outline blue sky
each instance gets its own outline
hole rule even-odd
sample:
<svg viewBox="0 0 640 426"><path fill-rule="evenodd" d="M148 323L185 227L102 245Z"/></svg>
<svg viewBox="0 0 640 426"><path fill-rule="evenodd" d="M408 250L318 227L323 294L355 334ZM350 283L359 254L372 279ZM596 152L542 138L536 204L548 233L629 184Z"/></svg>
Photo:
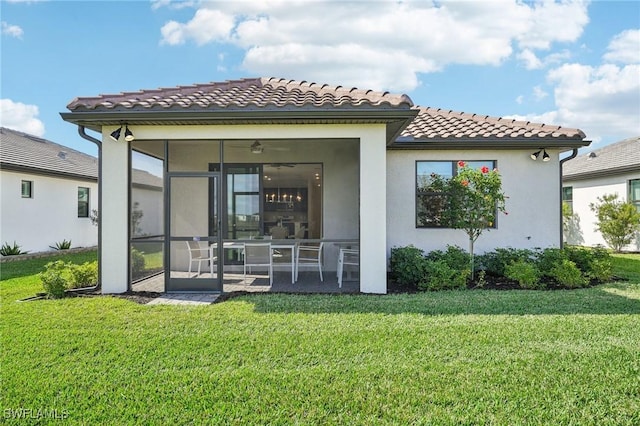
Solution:
<svg viewBox="0 0 640 426"><path fill-rule="evenodd" d="M95 146L79 137L75 126L62 121L59 115L73 98L256 76L279 77L409 94L415 104L493 116L510 117L583 129L594 149L628 137L640 135L640 1L634 1L408 1L196 1L36 1L0 0L2 28L1 45L1 125L34 134L95 156Z"/></svg>

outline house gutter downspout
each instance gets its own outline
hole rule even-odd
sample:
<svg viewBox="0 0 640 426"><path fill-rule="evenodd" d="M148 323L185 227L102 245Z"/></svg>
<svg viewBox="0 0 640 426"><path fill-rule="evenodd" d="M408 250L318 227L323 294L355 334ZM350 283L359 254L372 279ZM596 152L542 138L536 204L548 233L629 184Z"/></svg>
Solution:
<svg viewBox="0 0 640 426"><path fill-rule="evenodd" d="M93 292L101 289L101 270L102 270L100 258L102 247L102 230L100 214L102 211L102 182L101 178L102 172L102 164L101 141L87 134L85 130L85 126L78 125L78 134L84 139L96 144L98 151L98 225L98 247L97 251L98 259L98 280L96 286L65 290L68 292Z"/></svg>
<svg viewBox="0 0 640 426"><path fill-rule="evenodd" d="M563 188L562 184L563 180L563 167L564 163L574 158L578 155L578 149L574 148L571 155L561 160L560 161L559 174L560 172L560 232L560 248L564 248L564 232L563 219L562 208L563 198L562 200L563 192Z"/></svg>

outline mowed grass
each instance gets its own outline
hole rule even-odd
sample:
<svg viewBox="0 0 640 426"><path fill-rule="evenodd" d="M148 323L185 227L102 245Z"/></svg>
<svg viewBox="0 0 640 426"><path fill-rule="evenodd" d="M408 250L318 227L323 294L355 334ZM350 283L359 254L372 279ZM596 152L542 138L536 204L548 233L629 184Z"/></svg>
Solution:
<svg viewBox="0 0 640 426"><path fill-rule="evenodd" d="M518 425L523 424L640 425L640 256L616 258L616 273L631 279L588 289L565 291L468 291L379 296L368 295L314 296L272 294L247 296L208 306L146 306L114 297L85 297L29 302L15 302L42 290L31 266L25 266L26 275L6 274L3 266L0 294L2 298L1 415L7 424L25 424L15 415L25 409L34 418L41 409L43 423L58 422L43 410L54 410L70 424L385 424L479 424Z"/></svg>

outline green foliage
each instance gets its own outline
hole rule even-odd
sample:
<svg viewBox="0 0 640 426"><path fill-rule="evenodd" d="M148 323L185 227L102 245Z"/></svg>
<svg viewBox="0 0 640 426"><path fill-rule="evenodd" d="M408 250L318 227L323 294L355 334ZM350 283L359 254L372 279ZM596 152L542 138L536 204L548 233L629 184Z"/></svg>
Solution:
<svg viewBox="0 0 640 426"><path fill-rule="evenodd" d="M75 288L90 287L96 285L98 281L98 264L97 260L92 262L86 262L79 265L70 263L66 264L70 271L71 279L67 286L69 288Z"/></svg>
<svg viewBox="0 0 640 426"><path fill-rule="evenodd" d="M552 271L557 265L561 265L564 261L568 261L569 259L568 255L566 250L561 249L557 248L547 248L540 252L537 259L537 263L539 271L542 276L550 278L555 278Z"/></svg>
<svg viewBox="0 0 640 426"><path fill-rule="evenodd" d="M508 264L505 269L505 276L510 279L517 281L522 288L529 289L535 289L542 288L545 286L540 284L538 270L535 264L521 260Z"/></svg>
<svg viewBox="0 0 640 426"><path fill-rule="evenodd" d="M27 251L22 251L19 245L14 241L13 245L11 245L7 242L4 243L0 249L0 255L5 256L10 256L23 254L27 254L29 252Z"/></svg>
<svg viewBox="0 0 640 426"><path fill-rule="evenodd" d="M565 250L568 259L575 263L577 267L581 270L584 276L589 279L593 279L599 282L604 282L612 279L612 274L611 255L602 247L590 248L566 246Z"/></svg>
<svg viewBox="0 0 640 426"><path fill-rule="evenodd" d="M60 259L56 261L50 262L45 265L45 270L38 275L42 283L45 293L51 298L63 298L66 290L71 279L70 272L68 265Z"/></svg>
<svg viewBox="0 0 640 426"><path fill-rule="evenodd" d="M71 240L68 240L68 242L65 238L62 242L57 242L56 241L55 246L48 246L51 248L57 250L67 250L71 248Z"/></svg>
<svg viewBox="0 0 640 426"><path fill-rule="evenodd" d="M575 263L567 259L563 259L560 263L555 264L548 274L561 285L570 288L578 288L588 286L588 281L582 274L582 273Z"/></svg>
<svg viewBox="0 0 640 426"><path fill-rule="evenodd" d="M390 264L391 275L394 280L401 284L416 288L426 273L424 251L412 245L402 247L394 247L391 249Z"/></svg>
<svg viewBox="0 0 640 426"><path fill-rule="evenodd" d="M537 257L538 253L532 250L526 249L504 248L498 248L491 252L487 252L479 256L478 257L478 265L492 275L500 276L504 276L506 267L515 262L533 262Z"/></svg>
<svg viewBox="0 0 640 426"><path fill-rule="evenodd" d="M470 259L469 253L457 246L448 245L446 251L437 250L429 252L426 256L427 260L436 261L444 261L450 267L457 270L462 270L469 269Z"/></svg>
<svg viewBox="0 0 640 426"><path fill-rule="evenodd" d="M467 280L470 274L469 268L461 270L452 267L444 260L426 260L425 264L426 274L418 284L418 288L422 290L438 290L461 289L466 288Z"/></svg>
<svg viewBox="0 0 640 426"><path fill-rule="evenodd" d="M138 274L144 270L146 261L145 262L144 252L140 251L136 249L131 249L131 264L132 274Z"/></svg>
<svg viewBox="0 0 640 426"><path fill-rule="evenodd" d="M600 232L607 243L615 252L620 252L624 247L632 242L640 230L640 213L633 204L626 202L618 201L618 194L607 194L597 198L598 202L590 204L591 211L595 212L598 220L596 230Z"/></svg>

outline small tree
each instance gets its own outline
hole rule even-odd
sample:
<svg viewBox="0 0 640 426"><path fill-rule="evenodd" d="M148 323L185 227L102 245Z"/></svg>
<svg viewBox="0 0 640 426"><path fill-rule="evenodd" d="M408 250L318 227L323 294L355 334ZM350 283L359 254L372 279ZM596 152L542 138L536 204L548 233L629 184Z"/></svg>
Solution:
<svg viewBox="0 0 640 426"><path fill-rule="evenodd" d="M442 224L451 228L464 230L469 239L469 250L471 257L471 268L472 280L474 277L474 245L478 238L485 230L494 226L497 212L508 214L505 210L505 203L506 197L502 191L501 184L501 177L497 169L490 170L487 166L472 170L464 161L458 161L458 173L450 179L445 179L435 174L431 175L431 188L446 195L441 220Z"/></svg>
<svg viewBox="0 0 640 426"><path fill-rule="evenodd" d="M636 235L640 230L640 213L633 204L618 200L618 194L607 194L597 198L598 202L590 204L591 210L595 212L598 220L596 230L600 232L607 243L615 252L620 252L624 247L632 242Z"/></svg>

